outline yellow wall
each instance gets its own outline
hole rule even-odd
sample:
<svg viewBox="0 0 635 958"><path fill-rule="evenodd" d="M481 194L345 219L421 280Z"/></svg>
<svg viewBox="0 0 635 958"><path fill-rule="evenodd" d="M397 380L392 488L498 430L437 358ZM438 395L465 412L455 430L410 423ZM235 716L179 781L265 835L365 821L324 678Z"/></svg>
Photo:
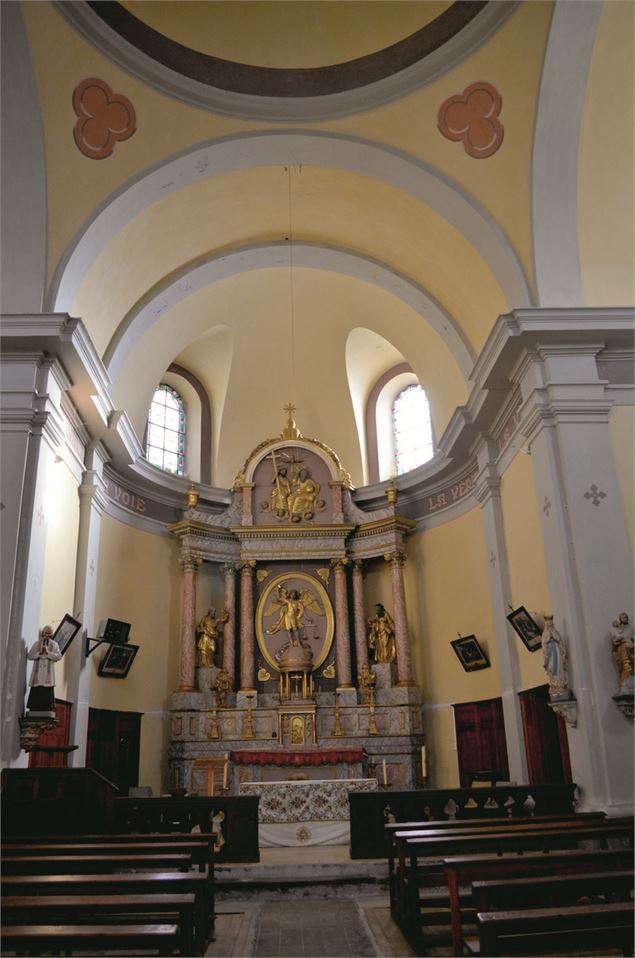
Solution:
<svg viewBox="0 0 635 958"><path fill-rule="evenodd" d="M51 450L46 451L51 460L49 464L43 504L46 523L46 545L40 613L40 627L49 623L55 629L64 615L82 611L73 609L79 513L78 483L66 465L62 460L55 461ZM67 693L66 656L56 669L56 697L64 699ZM74 642L80 641L76 635Z"/></svg>
<svg viewBox="0 0 635 958"><path fill-rule="evenodd" d="M542 614L551 610L552 604L548 586L541 533L540 512L535 490L531 457L523 454L517 454L503 476L501 486L501 495L509 568L512 603L515 608L523 604L542 626ZM515 637L521 677L521 687L526 690L545 683L545 677L540 650L533 652L528 651L519 637Z"/></svg>
<svg viewBox="0 0 635 958"><path fill-rule="evenodd" d="M617 473L628 534L632 546L634 542L635 526L635 490L634 462L635 406L616 406L611 410L610 421L610 429Z"/></svg>
<svg viewBox="0 0 635 958"><path fill-rule="evenodd" d="M414 535L408 541L408 561L405 567L408 611L416 675L423 692L426 735L430 753L430 785L437 787L458 785L458 768L454 739L454 718L451 704L488 699L500 695L500 684L495 649L486 548L482 515L480 509L473 509L465 515L441 526ZM463 636L474 634L490 659L491 667L470 674L464 671L450 643L459 633Z"/></svg>
<svg viewBox="0 0 635 958"><path fill-rule="evenodd" d="M171 693L178 683L180 604L180 577L177 561L178 552L176 540L144 532L104 515L102 522L96 604L96 621L109 617L131 622L130 642L140 647L130 672L125 680L97 676L98 651L90 658L93 671L90 696L91 707L124 711L142 712L139 784L152 786L154 794L160 794L169 738L168 711L171 705Z"/></svg>

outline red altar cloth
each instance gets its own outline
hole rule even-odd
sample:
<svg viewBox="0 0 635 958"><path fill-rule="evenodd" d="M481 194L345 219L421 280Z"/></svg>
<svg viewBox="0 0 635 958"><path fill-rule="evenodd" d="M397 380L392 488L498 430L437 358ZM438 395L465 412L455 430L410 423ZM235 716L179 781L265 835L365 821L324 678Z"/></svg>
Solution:
<svg viewBox="0 0 635 958"><path fill-rule="evenodd" d="M362 761L365 754L363 748L341 748L287 749L278 748L267 750L250 750L246 749L230 751L230 759L233 763L240 764L275 765L279 766L286 765L296 766L313 765L326 765L341 762L353 763Z"/></svg>

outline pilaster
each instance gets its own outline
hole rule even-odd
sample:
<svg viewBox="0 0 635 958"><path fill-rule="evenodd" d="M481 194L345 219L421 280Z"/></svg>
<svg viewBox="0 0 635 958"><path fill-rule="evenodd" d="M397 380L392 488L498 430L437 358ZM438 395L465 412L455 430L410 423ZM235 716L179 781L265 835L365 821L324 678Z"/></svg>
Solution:
<svg viewBox="0 0 635 958"><path fill-rule="evenodd" d="M335 617L336 669L337 687L344 690L352 688L350 641L350 634L348 614L348 603L346 573L347 559L334 559L331 564L334 570L335 582Z"/></svg>
<svg viewBox="0 0 635 958"><path fill-rule="evenodd" d="M254 620L254 572L256 565L256 560L247 560L239 563L240 577L240 609L241 617L240 648L240 692L245 693L255 692L255 643Z"/></svg>
<svg viewBox="0 0 635 958"><path fill-rule="evenodd" d="M403 576L403 567L406 557L404 552L398 550L384 556L385 561L390 565L393 606L393 615L395 627L395 639L398 686L410 686L415 684L413 677L408 624Z"/></svg>
<svg viewBox="0 0 635 958"><path fill-rule="evenodd" d="M511 601L511 589L500 490L500 480L494 462L495 450L491 441L484 441L480 446L478 457L480 468L475 494L483 515L496 650L500 681L510 778L519 783L527 782L527 762L518 692L520 688L520 672L515 635L506 619Z"/></svg>
<svg viewBox="0 0 635 958"><path fill-rule="evenodd" d="M555 598L555 623L568 645L570 685L578 701L578 726L567 726L574 780L581 786L583 806L622 811L632 807L633 756L632 725L611 700L618 687L609 639L610 623L622 610L632 613L633 581L632 561L608 424L611 401L605 397L605 382L598 377L596 357L603 345L599 343L539 345L526 353L513 372L522 389L521 430L527 438L531 454L538 500L542 506L540 518L550 592Z"/></svg>

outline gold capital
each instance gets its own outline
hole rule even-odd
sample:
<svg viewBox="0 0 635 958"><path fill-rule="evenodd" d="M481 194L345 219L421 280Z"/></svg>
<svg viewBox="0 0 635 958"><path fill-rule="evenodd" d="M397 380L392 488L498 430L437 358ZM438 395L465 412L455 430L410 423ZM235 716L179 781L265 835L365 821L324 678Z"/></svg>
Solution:
<svg viewBox="0 0 635 958"><path fill-rule="evenodd" d="M238 563L238 568L242 575L252 575L256 565L256 560L244 560Z"/></svg>
<svg viewBox="0 0 635 958"><path fill-rule="evenodd" d="M349 563L349 559L345 558L335 558L331 560L331 564L332 568L336 571L343 571Z"/></svg>
<svg viewBox="0 0 635 958"><path fill-rule="evenodd" d="M189 554L184 554L179 559L179 564L183 572L197 572L201 564L202 560L200 557Z"/></svg>
<svg viewBox="0 0 635 958"><path fill-rule="evenodd" d="M384 560L393 567L398 567L403 566L406 560L406 556L404 552L400 551L396 551L384 555Z"/></svg>

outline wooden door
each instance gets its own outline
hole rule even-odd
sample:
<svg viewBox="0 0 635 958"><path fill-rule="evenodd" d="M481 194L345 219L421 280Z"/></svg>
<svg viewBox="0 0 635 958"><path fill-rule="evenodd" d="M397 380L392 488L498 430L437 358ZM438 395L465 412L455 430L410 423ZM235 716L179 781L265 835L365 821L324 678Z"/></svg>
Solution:
<svg viewBox="0 0 635 958"><path fill-rule="evenodd" d="M508 780L509 772L503 715L502 701L499 697L479 702L463 703L454 706L457 749L461 787L470 787L474 773L490 771L495 780Z"/></svg>
<svg viewBox="0 0 635 958"><path fill-rule="evenodd" d="M54 751L53 749L63 746L69 745L69 735L71 711L71 703L56 698L55 707L57 725L40 736L37 748L50 749L52 751L44 751L34 750L29 753L29 767L33 768L42 767L66 767L69 753L62 751Z"/></svg>
<svg viewBox="0 0 635 958"><path fill-rule="evenodd" d="M118 787L120 796L127 795L129 787L138 786L140 730L141 713L123 712L111 710L90 708L89 712L86 766L93 768Z"/></svg>
<svg viewBox="0 0 635 958"><path fill-rule="evenodd" d="M570 762L565 720L551 709L548 704L548 685L544 685L519 693L528 766L529 784L555 784L572 782Z"/></svg>

